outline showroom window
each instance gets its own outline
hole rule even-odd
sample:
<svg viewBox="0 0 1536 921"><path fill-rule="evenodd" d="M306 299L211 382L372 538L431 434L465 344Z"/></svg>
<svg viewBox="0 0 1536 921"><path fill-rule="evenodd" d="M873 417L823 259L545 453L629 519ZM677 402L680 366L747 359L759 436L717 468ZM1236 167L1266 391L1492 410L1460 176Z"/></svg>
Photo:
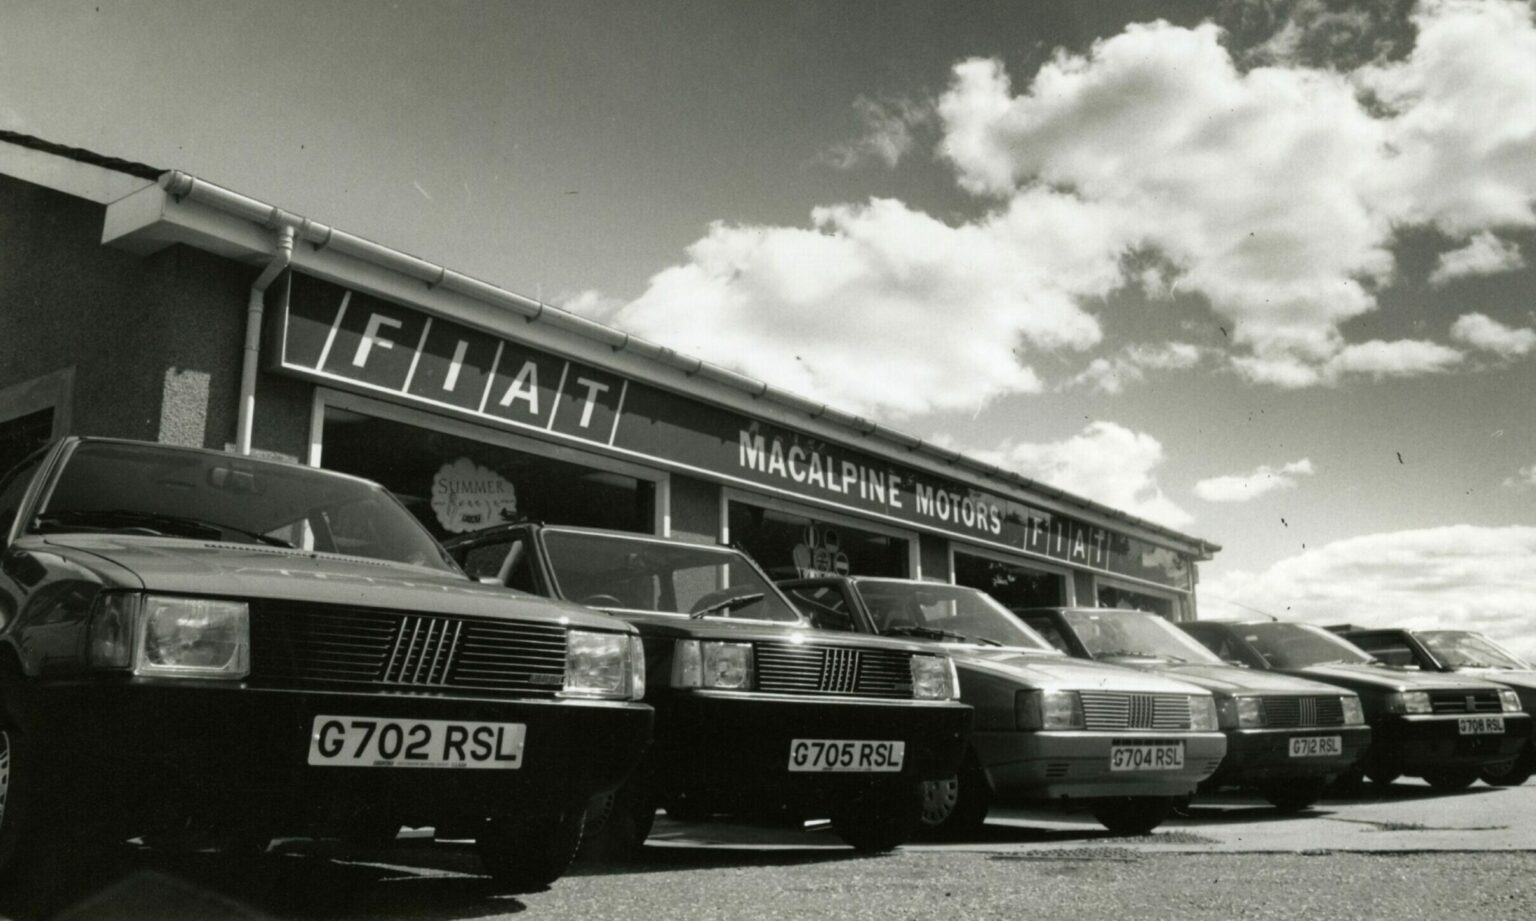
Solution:
<svg viewBox="0 0 1536 921"><path fill-rule="evenodd" d="M728 503L728 522L730 542L750 555L774 579L807 578L829 575L851 575L905 577L909 574L910 540L774 508L733 500Z"/></svg>
<svg viewBox="0 0 1536 921"><path fill-rule="evenodd" d="M392 491L439 540L496 525L524 521L654 533L656 488L653 482L552 457L327 405L324 417L322 464L325 468L373 479Z"/></svg>
<svg viewBox="0 0 1536 921"><path fill-rule="evenodd" d="M1117 586L1100 583L1097 589L1097 602L1100 607L1130 609L1154 613L1172 621L1178 621L1180 607L1178 601L1172 598Z"/></svg>
<svg viewBox="0 0 1536 921"><path fill-rule="evenodd" d="M955 584L985 590L1006 607L1017 608L1061 606L1067 603L1065 575L984 556L955 552L954 557Z"/></svg>

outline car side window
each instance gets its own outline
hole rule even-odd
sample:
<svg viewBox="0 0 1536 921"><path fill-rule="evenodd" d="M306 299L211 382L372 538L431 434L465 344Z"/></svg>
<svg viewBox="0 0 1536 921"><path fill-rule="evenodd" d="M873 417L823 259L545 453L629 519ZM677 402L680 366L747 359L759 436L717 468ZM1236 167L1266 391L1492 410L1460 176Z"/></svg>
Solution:
<svg viewBox="0 0 1536 921"><path fill-rule="evenodd" d="M31 482L34 473L41 462L41 453L28 458L11 470L0 483L0 542L8 534L18 513L23 496Z"/></svg>
<svg viewBox="0 0 1536 921"><path fill-rule="evenodd" d="M1363 637L1350 637L1351 642L1373 655L1387 665L1403 667L1418 667L1418 663L1412 650L1406 642L1398 638L1387 636Z"/></svg>
<svg viewBox="0 0 1536 921"><path fill-rule="evenodd" d="M796 605L811 621L817 629L850 632L855 630L852 614L845 596L838 588L831 586L806 586L788 590L787 594Z"/></svg>

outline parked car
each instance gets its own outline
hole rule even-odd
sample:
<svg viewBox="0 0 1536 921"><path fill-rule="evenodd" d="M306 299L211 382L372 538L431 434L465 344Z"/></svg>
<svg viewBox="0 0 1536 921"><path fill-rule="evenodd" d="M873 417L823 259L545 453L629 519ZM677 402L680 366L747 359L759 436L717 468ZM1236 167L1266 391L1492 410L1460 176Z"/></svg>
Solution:
<svg viewBox="0 0 1536 921"><path fill-rule="evenodd" d="M1536 711L1536 668L1480 633L1461 630L1414 630L1402 629L1330 628L1349 641L1387 664L1432 673L1454 672L1495 682L1512 688L1519 697L1523 708L1528 713ZM1513 786L1525 783L1536 769L1536 740L1528 743L1514 761L1489 765L1481 768L1480 777L1490 785Z"/></svg>
<svg viewBox="0 0 1536 921"><path fill-rule="evenodd" d="M633 852L648 836L658 804L677 817L697 818L722 813L795 822L829 816L835 831L856 850L879 851L896 847L914 832L923 811L924 782L955 776L971 723L971 708L960 702L954 665L947 655L912 642L816 633L750 558L736 549L625 532L524 524L487 529L450 543L450 550L471 574L520 590L597 607L639 628L648 664L646 700L656 708L655 744L643 766L615 797L606 833L610 855Z"/></svg>
<svg viewBox="0 0 1536 921"><path fill-rule="evenodd" d="M1400 776L1418 776L1440 791L1461 789L1476 781L1482 769L1516 759L1531 733L1531 721L1514 690L1481 679L1452 674L1427 674L1387 666L1353 644L1321 628L1303 624L1279 622L1234 623L1203 621L1181 625L1187 632L1219 656L1259 669L1298 675L1358 692L1372 732L1372 744L1360 768L1373 782L1386 785Z"/></svg>
<svg viewBox="0 0 1536 921"><path fill-rule="evenodd" d="M1139 611L1108 608L1040 608L1014 612L1070 656L1161 672L1207 689L1216 696L1220 725L1227 737L1227 756L1207 787L1236 786L1256 788L1272 804L1285 813L1304 810L1323 796L1328 784L1363 758L1371 739L1358 695L1329 685L1227 664L1159 615Z"/></svg>
<svg viewBox="0 0 1536 921"><path fill-rule="evenodd" d="M176 840L191 835L264 847L273 835L383 829L391 839L401 823L434 825L476 838L485 869L512 891L543 887L564 872L578 845L585 803L625 779L649 742L653 713L641 703L643 664L639 638L628 626L585 609L475 584L392 496L372 482L298 465L150 443L71 437L30 456L0 480L0 870L14 878L24 861L60 838Z"/></svg>
<svg viewBox="0 0 1536 921"><path fill-rule="evenodd" d="M962 836L980 829L993 801L1087 809L1108 829L1123 834L1146 834L1162 822L1220 764L1225 748L1210 693L1165 677L1067 659L985 593L960 586L889 578L829 577L783 581L779 584L818 628L918 639L953 656L960 673L961 699L976 708L976 722L959 777L934 784L924 825L945 836Z"/></svg>

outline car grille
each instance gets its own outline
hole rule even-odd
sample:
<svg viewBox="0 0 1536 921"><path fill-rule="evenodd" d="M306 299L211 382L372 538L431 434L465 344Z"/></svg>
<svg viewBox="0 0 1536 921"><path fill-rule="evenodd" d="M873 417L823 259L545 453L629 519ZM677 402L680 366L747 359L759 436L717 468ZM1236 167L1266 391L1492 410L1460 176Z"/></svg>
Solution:
<svg viewBox="0 0 1536 921"><path fill-rule="evenodd" d="M912 699L911 654L893 651L817 645L760 642L753 645L757 689L777 693Z"/></svg>
<svg viewBox="0 0 1536 921"><path fill-rule="evenodd" d="M469 688L554 694L563 687L566 652L566 632L563 626L294 603L261 603L252 605L252 678L294 684L360 683L421 688Z"/></svg>
<svg viewBox="0 0 1536 921"><path fill-rule="evenodd" d="M1502 712L1502 706L1497 689L1493 689L1464 691L1450 690L1434 691L1430 692L1432 713L1465 713Z"/></svg>
<svg viewBox="0 0 1536 921"><path fill-rule="evenodd" d="M1190 711L1189 698L1184 695L1161 695L1087 691L1081 691L1080 695L1086 730L1146 729L1163 730L1190 729Z"/></svg>
<svg viewBox="0 0 1536 921"><path fill-rule="evenodd" d="M1342 699L1337 696L1276 696L1261 698L1266 726L1273 728L1291 728L1344 725L1344 720Z"/></svg>

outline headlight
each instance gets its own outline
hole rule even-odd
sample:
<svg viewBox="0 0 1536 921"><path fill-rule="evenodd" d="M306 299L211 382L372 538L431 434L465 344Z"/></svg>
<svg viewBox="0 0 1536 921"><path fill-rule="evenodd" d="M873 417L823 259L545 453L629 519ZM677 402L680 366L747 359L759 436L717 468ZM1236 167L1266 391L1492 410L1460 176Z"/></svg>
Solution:
<svg viewBox="0 0 1536 921"><path fill-rule="evenodd" d="M1365 721L1362 706L1360 699L1355 695L1341 697L1345 725L1362 725Z"/></svg>
<svg viewBox="0 0 1536 921"><path fill-rule="evenodd" d="M1079 696L1075 691L1048 690L1044 691L1020 691L1016 693L1015 702L1016 727L1022 729L1045 730L1084 729L1083 713Z"/></svg>
<svg viewBox="0 0 1536 921"><path fill-rule="evenodd" d="M241 678L249 674L249 609L244 602L198 598L149 595L143 597L140 634L134 668L135 674L167 676Z"/></svg>
<svg viewBox="0 0 1536 921"><path fill-rule="evenodd" d="M953 660L946 656L924 655L915 655L911 657L910 664L914 699L937 700L951 700L959 696L959 684Z"/></svg>
<svg viewBox="0 0 1536 921"><path fill-rule="evenodd" d="M572 630L568 632L565 677L562 695L575 697L626 698L632 696L634 677L632 663L632 637L624 634Z"/></svg>
<svg viewBox="0 0 1536 921"><path fill-rule="evenodd" d="M1189 701L1191 724L1190 730L1204 732L1216 731L1219 727L1215 699L1211 696L1191 696Z"/></svg>
<svg viewBox="0 0 1536 921"><path fill-rule="evenodd" d="M734 642L678 640L675 647L672 674L672 686L680 688L707 688L737 690L751 690L753 665L751 644Z"/></svg>
<svg viewBox="0 0 1536 921"><path fill-rule="evenodd" d="M1432 709L1428 693L1423 691L1394 692L1386 698L1386 708L1389 713L1412 714L1424 714L1431 713Z"/></svg>
<svg viewBox="0 0 1536 921"><path fill-rule="evenodd" d="M1239 728L1258 728L1264 726L1266 722L1262 699L1255 697L1238 697L1236 701L1237 721Z"/></svg>
<svg viewBox="0 0 1536 921"><path fill-rule="evenodd" d="M1506 712L1520 712L1522 709L1522 705L1517 693L1509 689L1501 689L1499 693L1503 711Z"/></svg>

